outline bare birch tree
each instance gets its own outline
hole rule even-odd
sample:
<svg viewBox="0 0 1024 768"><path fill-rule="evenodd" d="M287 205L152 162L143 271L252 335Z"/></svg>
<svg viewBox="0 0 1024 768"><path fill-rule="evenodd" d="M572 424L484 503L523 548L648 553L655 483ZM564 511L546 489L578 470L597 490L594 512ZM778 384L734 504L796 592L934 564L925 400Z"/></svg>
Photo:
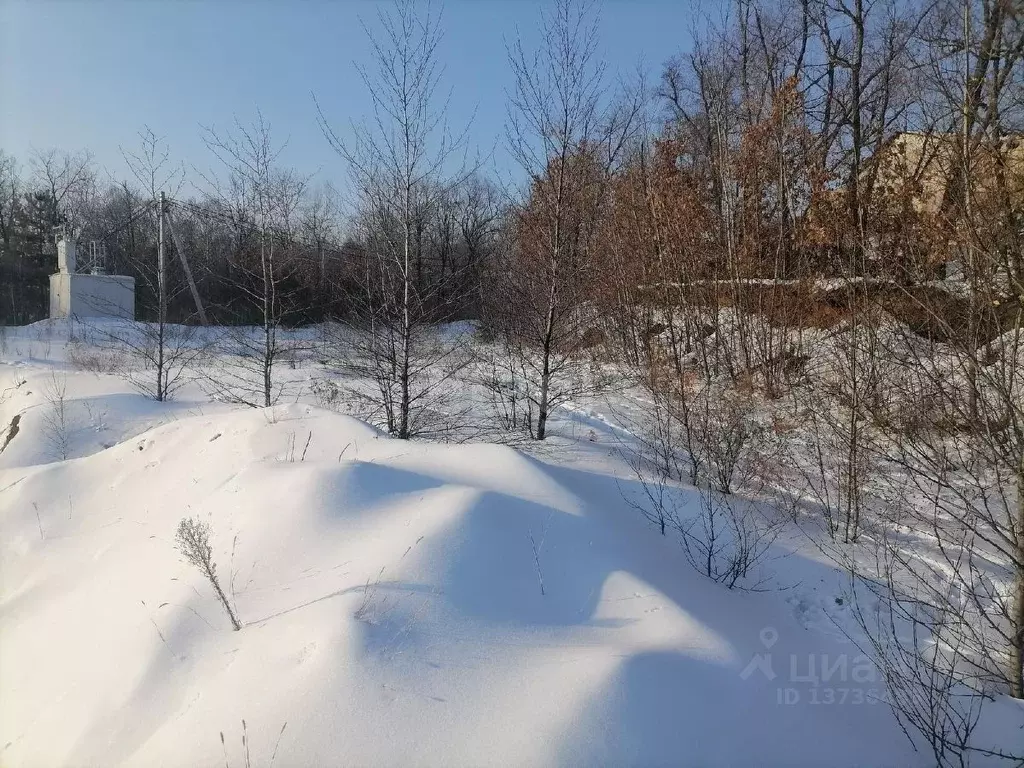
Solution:
<svg viewBox="0 0 1024 768"><path fill-rule="evenodd" d="M243 298L244 309L240 319L254 318L260 323L255 332L249 326L233 326L228 336L229 344L227 361L210 377L216 395L227 400L257 407L271 407L281 395L284 384L274 376L275 367L287 348L279 334L285 313L288 265L282 253L290 247L298 222L298 211L306 186L306 179L280 167L277 161L284 146L273 142L270 126L258 111L256 117L249 125L236 120L231 130L223 133L209 127L205 132L205 143L228 173L226 185L214 184L217 194L231 211L234 218L239 246L231 285Z"/></svg>
<svg viewBox="0 0 1024 768"><path fill-rule="evenodd" d="M431 337L430 323L445 319L451 274L433 279L423 274L419 237L426 213L434 208L465 175L462 156L465 134L453 134L446 121L447 103L440 92L443 70L438 58L442 36L441 15L429 5L420 7L410 0L397 0L389 10L379 12L376 31L365 27L373 53L371 66L356 65L374 106L369 123L353 126L352 138L344 138L333 128L318 103L319 123L330 145L347 162L358 197L358 210L366 247L360 290L351 316L357 331L340 340L342 366L373 378L388 431L403 440L423 431L424 425L416 420L431 410L430 404L442 394L438 379L447 380L456 364L455 349Z"/></svg>
<svg viewBox="0 0 1024 768"><path fill-rule="evenodd" d="M560 0L541 14L539 48L530 53L519 38L510 46L509 58L515 79L508 109L506 132L510 152L530 181L515 223L516 233L508 261L496 269L499 290L492 305L498 309L491 319L519 359L521 371L526 375L527 393L537 412L532 436L543 441L552 408L580 390L584 374L577 365L579 353L594 339L585 332L595 324L586 304L593 274L593 246L611 174L636 126L643 94L608 98L605 66L599 59L597 21L591 2Z"/></svg>
<svg viewBox="0 0 1024 768"><path fill-rule="evenodd" d="M170 400L176 391L188 381L189 372L202 360L208 347L207 341L193 325L168 323L168 304L185 289L184 283L173 284L168 262L172 253L172 239L166 210L160 211L161 192L172 198L176 197L185 181L184 167L173 163L166 141L147 126L140 130L138 146L131 149L121 148L123 159L142 190L141 195L134 192L126 181L121 188L126 206L124 216L131 234L130 247L124 255L137 281L155 301L156 306L144 306L144 317L155 308L155 322L116 325L92 324L93 331L127 353L119 369L120 374L142 393L158 401ZM147 237L134 226L137 219L148 219ZM162 262L158 250L160 236L165 240L165 254Z"/></svg>

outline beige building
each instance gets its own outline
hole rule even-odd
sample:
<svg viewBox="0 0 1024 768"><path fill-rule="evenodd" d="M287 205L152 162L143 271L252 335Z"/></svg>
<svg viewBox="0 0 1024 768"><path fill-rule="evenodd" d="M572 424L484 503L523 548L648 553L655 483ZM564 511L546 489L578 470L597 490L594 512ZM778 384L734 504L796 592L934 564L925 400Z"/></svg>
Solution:
<svg viewBox="0 0 1024 768"><path fill-rule="evenodd" d="M876 194L910 193L915 209L923 213L938 214L962 197L962 191L965 166L962 137L954 134L903 132L891 139L881 152L876 181ZM1013 135L1004 138L999 149L984 144L971 148L970 162L974 199L980 202L991 201L993 196L1000 193L999 177L1001 173L1012 206L1024 206L1024 135Z"/></svg>

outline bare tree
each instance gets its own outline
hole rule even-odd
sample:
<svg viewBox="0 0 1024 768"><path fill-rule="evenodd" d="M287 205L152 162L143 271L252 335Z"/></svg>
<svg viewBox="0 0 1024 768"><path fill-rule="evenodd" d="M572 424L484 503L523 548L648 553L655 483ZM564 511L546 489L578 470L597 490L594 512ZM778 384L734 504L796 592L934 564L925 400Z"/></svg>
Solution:
<svg viewBox="0 0 1024 768"><path fill-rule="evenodd" d="M158 330L157 324L135 323L111 327L99 326L105 338L111 342L118 351L126 353L113 365L114 370L142 394L158 401L171 401L182 387L193 379L209 354L213 342L194 326L164 323L163 331Z"/></svg>
<svg viewBox="0 0 1024 768"><path fill-rule="evenodd" d="M317 298L322 311L326 311L331 304L330 291L329 256L335 249L334 243L338 241L340 209L340 202L337 190L329 182L318 188L309 198L301 213L300 231L305 241L312 250L315 266Z"/></svg>
<svg viewBox="0 0 1024 768"><path fill-rule="evenodd" d="M51 449L60 460L66 460L70 453L70 438L72 423L69 406L67 399L67 383L66 376L59 376L55 373L51 373L50 377L44 388L44 395L46 402L46 407L43 412L42 423L43 434Z"/></svg>
<svg viewBox="0 0 1024 768"><path fill-rule="evenodd" d="M6 311L0 313L0 317L13 321L17 317L18 309L16 294L20 289L17 266L25 257L21 254L16 255L12 247L15 234L15 224L22 192L22 183L19 166L14 157L0 150L0 275L5 277L6 289L0 295L0 307L6 307Z"/></svg>
<svg viewBox="0 0 1024 768"><path fill-rule="evenodd" d="M579 353L593 341L584 331L593 325L592 306L585 301L593 274L591 263L594 239L606 197L608 177L636 126L643 93L634 93L632 98L606 99L605 67L599 60L596 19L590 3L560 0L540 18L540 49L530 54L518 38L508 52L516 83L510 97L506 131L510 152L531 180L526 198L514 219L514 242L506 261L495 269L496 291L492 301L492 323L524 363L521 367L528 377L530 397L536 405L535 438L543 440L552 408L576 392L583 377L577 363Z"/></svg>
<svg viewBox="0 0 1024 768"><path fill-rule="evenodd" d="M11 243L14 233L14 223L15 213L21 192L21 181L18 163L14 157L0 150L0 247L2 251L1 255L5 257L10 253Z"/></svg>
<svg viewBox="0 0 1024 768"><path fill-rule="evenodd" d="M321 128L332 147L348 164L359 199L359 222L363 232L365 261L360 270L360 291L350 318L356 325L356 333L345 333L341 360L375 380L387 430L401 439L409 438L424 428L417 421L443 393L440 386L460 366L453 347L431 336L429 323L446 319L452 300L452 274L442 272L433 279L424 273L422 237L427 217L466 174L456 169L464 146L464 134L452 134L445 120L447 105L437 97L443 73L437 57L442 35L440 15L429 6L420 9L410 0L396 0L391 10L378 13L378 32L367 28L373 59L371 67L356 65L374 104L371 123L355 126L352 140L340 138L318 105Z"/></svg>
<svg viewBox="0 0 1024 768"><path fill-rule="evenodd" d="M888 597L905 615L912 600L925 600L935 615L956 617L934 629L935 641L958 650L962 660L956 671L961 684L977 692L1005 691L1018 699L1024 695L1024 425L1020 302L1011 297L1024 295L1013 261L1020 252L1020 204L1000 180L1013 155L1004 118L1020 112L1011 95L1021 78L1021 19L1007 4L970 1L935 5L922 28L932 96L926 105L937 124L951 130L931 135L916 169L909 163L899 170L923 180L926 199L918 206L929 226L941 233L935 245L961 262L961 295L953 299L952 291L924 292L902 285L898 297L919 312L928 340L901 326L882 350L888 363L897 367L885 401L871 405L870 414L885 438L875 449L912 492L896 496L900 530L890 534L890 556L900 581ZM918 547L935 549L927 559L902 542L910 536ZM900 244L913 247L909 233Z"/></svg>
<svg viewBox="0 0 1024 768"><path fill-rule="evenodd" d="M807 416L807 442L796 445L787 462L795 469L801 491L807 494L821 510L828 535L845 543L856 541L871 505L879 497L876 482L883 469L876 450L878 435L873 425L873 418L893 385L882 372L891 369L874 323L881 322L881 315L854 310L852 321L842 325L813 348L820 363L808 379L809 387L802 394L810 405Z"/></svg>
<svg viewBox="0 0 1024 768"><path fill-rule="evenodd" d="M134 195L126 182L122 187L127 207L125 218L132 235L131 247L125 255L135 277L156 299L156 322L115 325L95 324L92 329L126 354L118 370L140 392L158 401L169 400L188 379L188 374L201 361L210 345L194 325L168 324L168 304L185 289L184 284L172 285L166 262L178 240L171 235L167 204L162 211L160 205L166 196L176 197L184 182L184 168L171 163L167 142L145 126L139 133L139 147L133 150L121 148L122 156L143 191L142 196ZM148 217L154 238L135 237L135 221Z"/></svg>
<svg viewBox="0 0 1024 768"><path fill-rule="evenodd" d="M671 468L664 463L645 464L641 455L634 466L642 493L640 499L626 499L629 503L654 524L659 526L661 533L671 532L678 536L686 559L693 568L708 578L729 588L757 590L765 587L768 575L761 568L774 557L772 546L783 530L783 521L772 517L756 500L718 490L713 482L703 481L698 488L683 488L671 473ZM679 462L677 454L672 460Z"/></svg>
<svg viewBox="0 0 1024 768"><path fill-rule="evenodd" d="M460 272L464 286L458 293L466 297L471 312L478 318L484 304L484 289L483 278L485 267L492 259L500 232L503 209L499 189L485 177L475 174L467 178L457 191L459 202L458 226L464 250L465 268Z"/></svg>
<svg viewBox="0 0 1024 768"><path fill-rule="evenodd" d="M939 766L967 767L976 746L973 736L987 697L973 680L971 654L964 627L969 615L948 601L934 602L934 593L918 580L905 578L908 554L895 537L882 533L866 563L856 563L853 557L847 558L852 578L849 592L850 610L862 633L855 641L875 663L886 686L887 702L904 731L914 743L923 738ZM939 583L946 583L941 567L928 574ZM865 576L868 566L875 576Z"/></svg>
<svg viewBox="0 0 1024 768"><path fill-rule="evenodd" d="M64 219L73 228L82 226L84 222L81 215L86 199L95 191L96 175L92 155L87 152L71 153L51 149L32 153L30 163L37 185L45 189L53 203Z"/></svg>
<svg viewBox="0 0 1024 768"><path fill-rule="evenodd" d="M124 161L151 203L157 200L160 191L164 191L171 198L176 198L185 181L185 168L172 162L170 150L165 138L157 135L148 125L138 131L138 147L132 149L120 148Z"/></svg>
<svg viewBox="0 0 1024 768"><path fill-rule="evenodd" d="M271 407L281 395L283 384L275 379L274 367L287 348L279 334L289 292L287 279L295 263L282 257L294 245L294 235L307 180L277 166L283 146L274 144L270 127L259 111L256 117L250 125L236 120L231 130L223 133L209 127L205 132L205 142L227 173L226 186L213 181L217 195L232 212L238 245L233 274L227 281L242 298L241 309L235 307L236 321L259 320L258 331L246 325L233 326L228 336L227 357L210 378L217 397L255 407Z"/></svg>

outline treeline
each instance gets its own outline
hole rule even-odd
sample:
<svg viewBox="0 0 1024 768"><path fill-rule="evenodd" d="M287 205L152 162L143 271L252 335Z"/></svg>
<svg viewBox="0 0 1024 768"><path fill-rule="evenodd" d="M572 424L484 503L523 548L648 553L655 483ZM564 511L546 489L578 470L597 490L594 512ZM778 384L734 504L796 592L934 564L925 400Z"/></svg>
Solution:
<svg viewBox="0 0 1024 768"><path fill-rule="evenodd" d="M574 43L589 50L566 51L567 42L547 39L550 70L536 72L532 53L512 49L518 86L511 95L507 146L529 182L512 191L487 178L485 162L452 173L450 159L467 148L436 125L423 125L418 171L402 179L394 146L341 146L321 112L327 141L348 159L361 204L343 212L337 191L279 167L269 128L260 118L225 137L207 131L208 146L224 163L219 178L181 201L183 169L174 165L166 145L148 128L125 155L131 178L105 184L88 153L40 152L21 160L0 154L0 321L22 324L46 317L48 275L55 270L54 232L66 223L82 244L97 243L105 250L108 270L137 278L139 318L153 320L156 310L156 194L168 191L180 240L194 269L199 288L219 322L255 322L245 300L260 216L277 241L283 316L296 325L347 314L371 261L408 225L412 280L420 294L432 294L435 318L480 317L500 287L484 274L539 270L536 257L558 276L542 290L604 303L633 358L651 321L649 306L682 298L716 304L754 301L760 311L792 310L790 297L737 291L736 279L801 280L824 277L877 277L912 285L944 277L951 263L968 282L997 283L1003 296L1020 294L1024 158L1021 14L1011 0L946 0L921 4L854 0L736 0L720 25L705 25L689 53L667 62L656 85L611 88L588 26ZM257 191L223 141L268 154L266 190ZM194 314L177 258L170 258L170 318L187 322ZM544 20L545 36L569 9L557 8ZM537 281L527 274L508 287L520 289ZM433 92L420 94L419 108L429 108Z"/></svg>
<svg viewBox="0 0 1024 768"><path fill-rule="evenodd" d="M365 274L366 248L373 235L361 240L362 222L344 215L337 190L329 184L316 185L280 168L259 201L243 179L227 171L223 187L201 195L181 195L183 169L171 165L165 144L148 128L139 133L139 147L127 156L134 178L117 183L101 183L99 170L88 153L37 152L24 164L0 150L0 287L0 323L18 325L48 317L48 276L57 270L55 236L65 229L77 237L79 270L90 268L91 248L101 247L106 271L136 278L136 318L155 322L158 314L158 195L165 190L170 223L165 235L168 321L178 323L198 323L196 308L188 287L176 244L185 252L199 292L212 322L229 324L262 322L259 306L251 301L259 266L260 212L249 207L264 202L273 220L265 222L277 248L275 273L281 321L293 326L346 317L352 310L346 298ZM497 189L481 176L473 176L432 201L431 211L420 208L414 246L417 277L424 284L458 275L457 295L464 298L451 310L455 317L479 317L479 288L468 283L493 250L502 202Z"/></svg>

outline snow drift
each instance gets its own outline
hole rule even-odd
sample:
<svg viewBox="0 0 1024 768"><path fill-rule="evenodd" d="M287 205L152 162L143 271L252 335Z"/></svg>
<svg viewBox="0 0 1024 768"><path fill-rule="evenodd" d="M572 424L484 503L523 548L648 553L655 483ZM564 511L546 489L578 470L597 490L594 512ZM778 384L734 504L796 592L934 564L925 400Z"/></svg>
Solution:
<svg viewBox="0 0 1024 768"><path fill-rule="evenodd" d="M620 478L541 463L505 447L413 444L389 439L360 421L305 406L185 416L71 461L0 468L2 599L0 606L0 762L7 766L244 764L242 719L253 765L650 764L905 765L927 761L912 752L884 704L868 701L792 706L781 699L790 660L849 655L855 650L801 626L782 597L733 592L703 580L687 566L672 543L644 527L621 501ZM208 583L174 549L174 530L184 516L210 523L218 572L244 626L233 632ZM37 430L25 429L11 442L13 456L39 455ZM806 561L807 572L826 579L828 568ZM775 668L753 663L768 654Z"/></svg>

